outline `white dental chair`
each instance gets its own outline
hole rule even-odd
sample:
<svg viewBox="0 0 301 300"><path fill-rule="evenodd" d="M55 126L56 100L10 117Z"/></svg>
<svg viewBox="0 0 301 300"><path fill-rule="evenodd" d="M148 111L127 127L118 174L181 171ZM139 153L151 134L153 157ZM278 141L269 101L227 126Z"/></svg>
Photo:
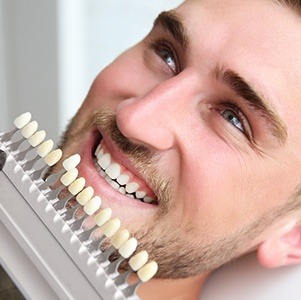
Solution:
<svg viewBox="0 0 301 300"><path fill-rule="evenodd" d="M267 269L260 266L257 261L255 254L250 254L216 271L209 279L206 284L200 299L203 300L301 300L301 266L293 266L276 269Z"/></svg>

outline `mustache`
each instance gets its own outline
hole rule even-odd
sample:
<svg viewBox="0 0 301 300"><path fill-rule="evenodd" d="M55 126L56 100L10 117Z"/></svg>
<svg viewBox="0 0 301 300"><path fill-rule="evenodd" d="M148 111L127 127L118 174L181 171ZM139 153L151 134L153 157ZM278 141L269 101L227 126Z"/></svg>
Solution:
<svg viewBox="0 0 301 300"><path fill-rule="evenodd" d="M110 136L110 137L119 149L123 151L124 153L129 155L135 157L135 159L143 159L145 163L151 161L152 155L150 150L144 146L135 144L131 142L128 138L123 135L119 129L116 120L116 116L114 112L105 107L104 107L99 110L95 112L93 120L92 125L96 126L100 131L105 133Z"/></svg>

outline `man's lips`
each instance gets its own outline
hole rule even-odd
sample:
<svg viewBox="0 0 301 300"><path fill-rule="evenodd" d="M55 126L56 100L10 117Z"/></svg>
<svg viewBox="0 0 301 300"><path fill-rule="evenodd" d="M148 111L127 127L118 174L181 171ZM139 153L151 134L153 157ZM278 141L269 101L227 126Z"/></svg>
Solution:
<svg viewBox="0 0 301 300"><path fill-rule="evenodd" d="M91 185L94 189L96 194L101 196L104 206L117 207L122 206L126 208L127 212L129 208L138 208L144 210L152 210L157 206L134 199L129 199L129 198L113 188L99 173L95 165L95 158L93 154L97 145L102 138L102 136L100 136L98 131L92 131L86 141L83 145L81 153L82 160L78 168L80 174L86 178L87 184ZM109 142L107 142L105 147L110 148L110 152L116 161L122 165L127 165L126 169L133 169L133 167L128 167L130 162L125 162L126 160L118 150L114 150L114 145ZM139 183L144 188L147 193L148 197L154 196L153 192L148 188L144 181L132 173L135 178ZM108 141L108 138L105 139Z"/></svg>

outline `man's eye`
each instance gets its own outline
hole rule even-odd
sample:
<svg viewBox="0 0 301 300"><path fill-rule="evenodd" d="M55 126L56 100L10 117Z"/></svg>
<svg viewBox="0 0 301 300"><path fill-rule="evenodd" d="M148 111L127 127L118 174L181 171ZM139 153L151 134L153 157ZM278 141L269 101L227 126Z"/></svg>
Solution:
<svg viewBox="0 0 301 300"><path fill-rule="evenodd" d="M155 52L164 62L167 66L173 73L175 75L179 73L179 71L177 55L173 47L170 43L165 40L156 40L151 42L151 47Z"/></svg>
<svg viewBox="0 0 301 300"><path fill-rule="evenodd" d="M175 74L177 74L177 68L176 61L172 53L167 49L161 49L157 51L158 55L162 58Z"/></svg>
<svg viewBox="0 0 301 300"><path fill-rule="evenodd" d="M236 113L229 109L224 109L226 110L221 111L221 115L230 123L238 129L243 132L245 132L244 125L243 127L243 122L239 116Z"/></svg>
<svg viewBox="0 0 301 300"><path fill-rule="evenodd" d="M239 104L232 100L224 100L217 103L215 107L213 107L215 111L219 114L219 118L221 117L220 116L230 124L236 131L239 130L239 132L243 134L249 141L253 141L253 133L251 124L246 114L244 113Z"/></svg>

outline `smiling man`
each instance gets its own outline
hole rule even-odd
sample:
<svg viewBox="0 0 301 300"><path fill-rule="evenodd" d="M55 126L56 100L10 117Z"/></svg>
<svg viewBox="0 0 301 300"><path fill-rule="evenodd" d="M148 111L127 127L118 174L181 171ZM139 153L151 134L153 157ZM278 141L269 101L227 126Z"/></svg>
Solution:
<svg viewBox="0 0 301 300"><path fill-rule="evenodd" d="M114 213L139 241L141 248L146 249L159 265L157 278L144 285L139 292L142 299L198 299L203 284L212 270L248 252L257 251L259 260L264 266L273 267L297 263L301 260L301 204L300 191L301 169L301 126L300 122L301 104L301 4L297 1L251 0L187 0L176 10L161 13L155 21L153 29L144 40L121 55L97 76L82 106L72 121L62 141L62 147L66 156L78 152L83 156L79 169L80 173L101 197L104 205L111 207Z"/></svg>

